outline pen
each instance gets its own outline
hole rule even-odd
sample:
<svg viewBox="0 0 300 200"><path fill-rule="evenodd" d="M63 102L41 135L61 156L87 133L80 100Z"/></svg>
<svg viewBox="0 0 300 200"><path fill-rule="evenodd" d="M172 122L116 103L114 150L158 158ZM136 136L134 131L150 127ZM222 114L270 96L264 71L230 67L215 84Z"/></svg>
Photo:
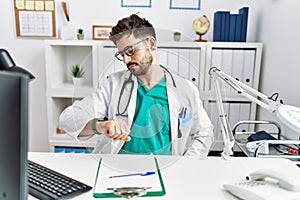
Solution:
<svg viewBox="0 0 300 200"><path fill-rule="evenodd" d="M126 174L122 175L119 175L111 176L108 178L117 178L121 177L136 176L146 176L151 175L156 173L152 171L149 172L141 173Z"/></svg>
<svg viewBox="0 0 300 200"><path fill-rule="evenodd" d="M150 189L153 187L123 187L119 188L107 188L107 190L123 190L121 189L125 190L128 189L126 190L131 190L146 189Z"/></svg>
<svg viewBox="0 0 300 200"><path fill-rule="evenodd" d="M184 120L186 117L187 107L185 107L184 112L184 118L183 116Z"/></svg>

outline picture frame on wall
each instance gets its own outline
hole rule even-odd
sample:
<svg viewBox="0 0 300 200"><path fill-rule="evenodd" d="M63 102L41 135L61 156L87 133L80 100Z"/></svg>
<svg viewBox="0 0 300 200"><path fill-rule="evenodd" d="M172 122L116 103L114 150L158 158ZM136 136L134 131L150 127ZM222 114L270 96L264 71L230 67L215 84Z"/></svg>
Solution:
<svg viewBox="0 0 300 200"><path fill-rule="evenodd" d="M170 0L170 9L183 10L200 10L201 8L201 0Z"/></svg>
<svg viewBox="0 0 300 200"><path fill-rule="evenodd" d="M121 0L121 7L130 7L134 8L132 7L145 8L151 8L152 6L152 0Z"/></svg>
<svg viewBox="0 0 300 200"><path fill-rule="evenodd" d="M112 26L108 25L93 25L92 28L92 32L93 36L92 39L95 40L108 40L109 38L110 33L109 35L110 31L111 33Z"/></svg>

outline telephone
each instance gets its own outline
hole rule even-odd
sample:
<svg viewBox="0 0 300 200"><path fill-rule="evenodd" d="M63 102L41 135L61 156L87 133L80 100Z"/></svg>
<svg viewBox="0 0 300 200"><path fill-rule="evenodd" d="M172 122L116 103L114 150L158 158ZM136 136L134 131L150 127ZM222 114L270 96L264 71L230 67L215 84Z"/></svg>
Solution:
<svg viewBox="0 0 300 200"><path fill-rule="evenodd" d="M224 184L223 187L228 191L234 195L242 199L249 200L296 200L300 200L300 179L299 174L291 174L291 172L281 172L273 170L265 169L261 169L253 172L248 175L244 181L233 184Z"/></svg>

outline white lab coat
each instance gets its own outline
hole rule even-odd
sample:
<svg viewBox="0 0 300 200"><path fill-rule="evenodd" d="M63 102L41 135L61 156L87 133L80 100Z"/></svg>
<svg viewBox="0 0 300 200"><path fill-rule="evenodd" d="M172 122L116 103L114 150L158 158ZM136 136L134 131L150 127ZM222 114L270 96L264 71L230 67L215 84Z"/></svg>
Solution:
<svg viewBox="0 0 300 200"><path fill-rule="evenodd" d="M172 73L176 86L175 88L170 74L166 72L166 83L169 107L170 119L172 150L172 155L196 155L204 158L208 153L213 141L213 127L199 97L199 92L193 83ZM59 120L61 128L74 138L80 139L78 136L88 122L94 118L98 118L102 119L106 117L110 119L116 119L117 108L120 92L124 81L129 77L130 73L128 70L111 74L107 79L104 85L98 88L96 92L86 97L80 101L75 101L74 104L65 109L62 113ZM106 153L111 154L118 153L125 142L120 141L116 141L104 135L95 135L98 141L94 150L95 153ZM122 117L127 122L129 127L131 127L133 120L135 108L138 83L136 77L132 76L134 82L134 86L128 108L128 117ZM125 87L120 108L129 101L122 101L129 98L130 91L129 87ZM184 118L179 117L180 112L183 107L187 110Z"/></svg>

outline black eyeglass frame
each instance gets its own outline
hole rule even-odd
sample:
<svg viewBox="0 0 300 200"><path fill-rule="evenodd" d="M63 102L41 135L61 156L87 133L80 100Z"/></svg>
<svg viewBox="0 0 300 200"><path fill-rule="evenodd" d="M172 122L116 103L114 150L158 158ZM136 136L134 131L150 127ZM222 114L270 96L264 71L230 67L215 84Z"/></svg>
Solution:
<svg viewBox="0 0 300 200"><path fill-rule="evenodd" d="M120 61L123 61L124 54L126 54L128 56L133 56L135 51L135 48L134 47L143 42L146 40L150 39L149 38L145 38L143 39L142 39L139 41L129 46L126 46L122 51L116 52L114 56Z"/></svg>

